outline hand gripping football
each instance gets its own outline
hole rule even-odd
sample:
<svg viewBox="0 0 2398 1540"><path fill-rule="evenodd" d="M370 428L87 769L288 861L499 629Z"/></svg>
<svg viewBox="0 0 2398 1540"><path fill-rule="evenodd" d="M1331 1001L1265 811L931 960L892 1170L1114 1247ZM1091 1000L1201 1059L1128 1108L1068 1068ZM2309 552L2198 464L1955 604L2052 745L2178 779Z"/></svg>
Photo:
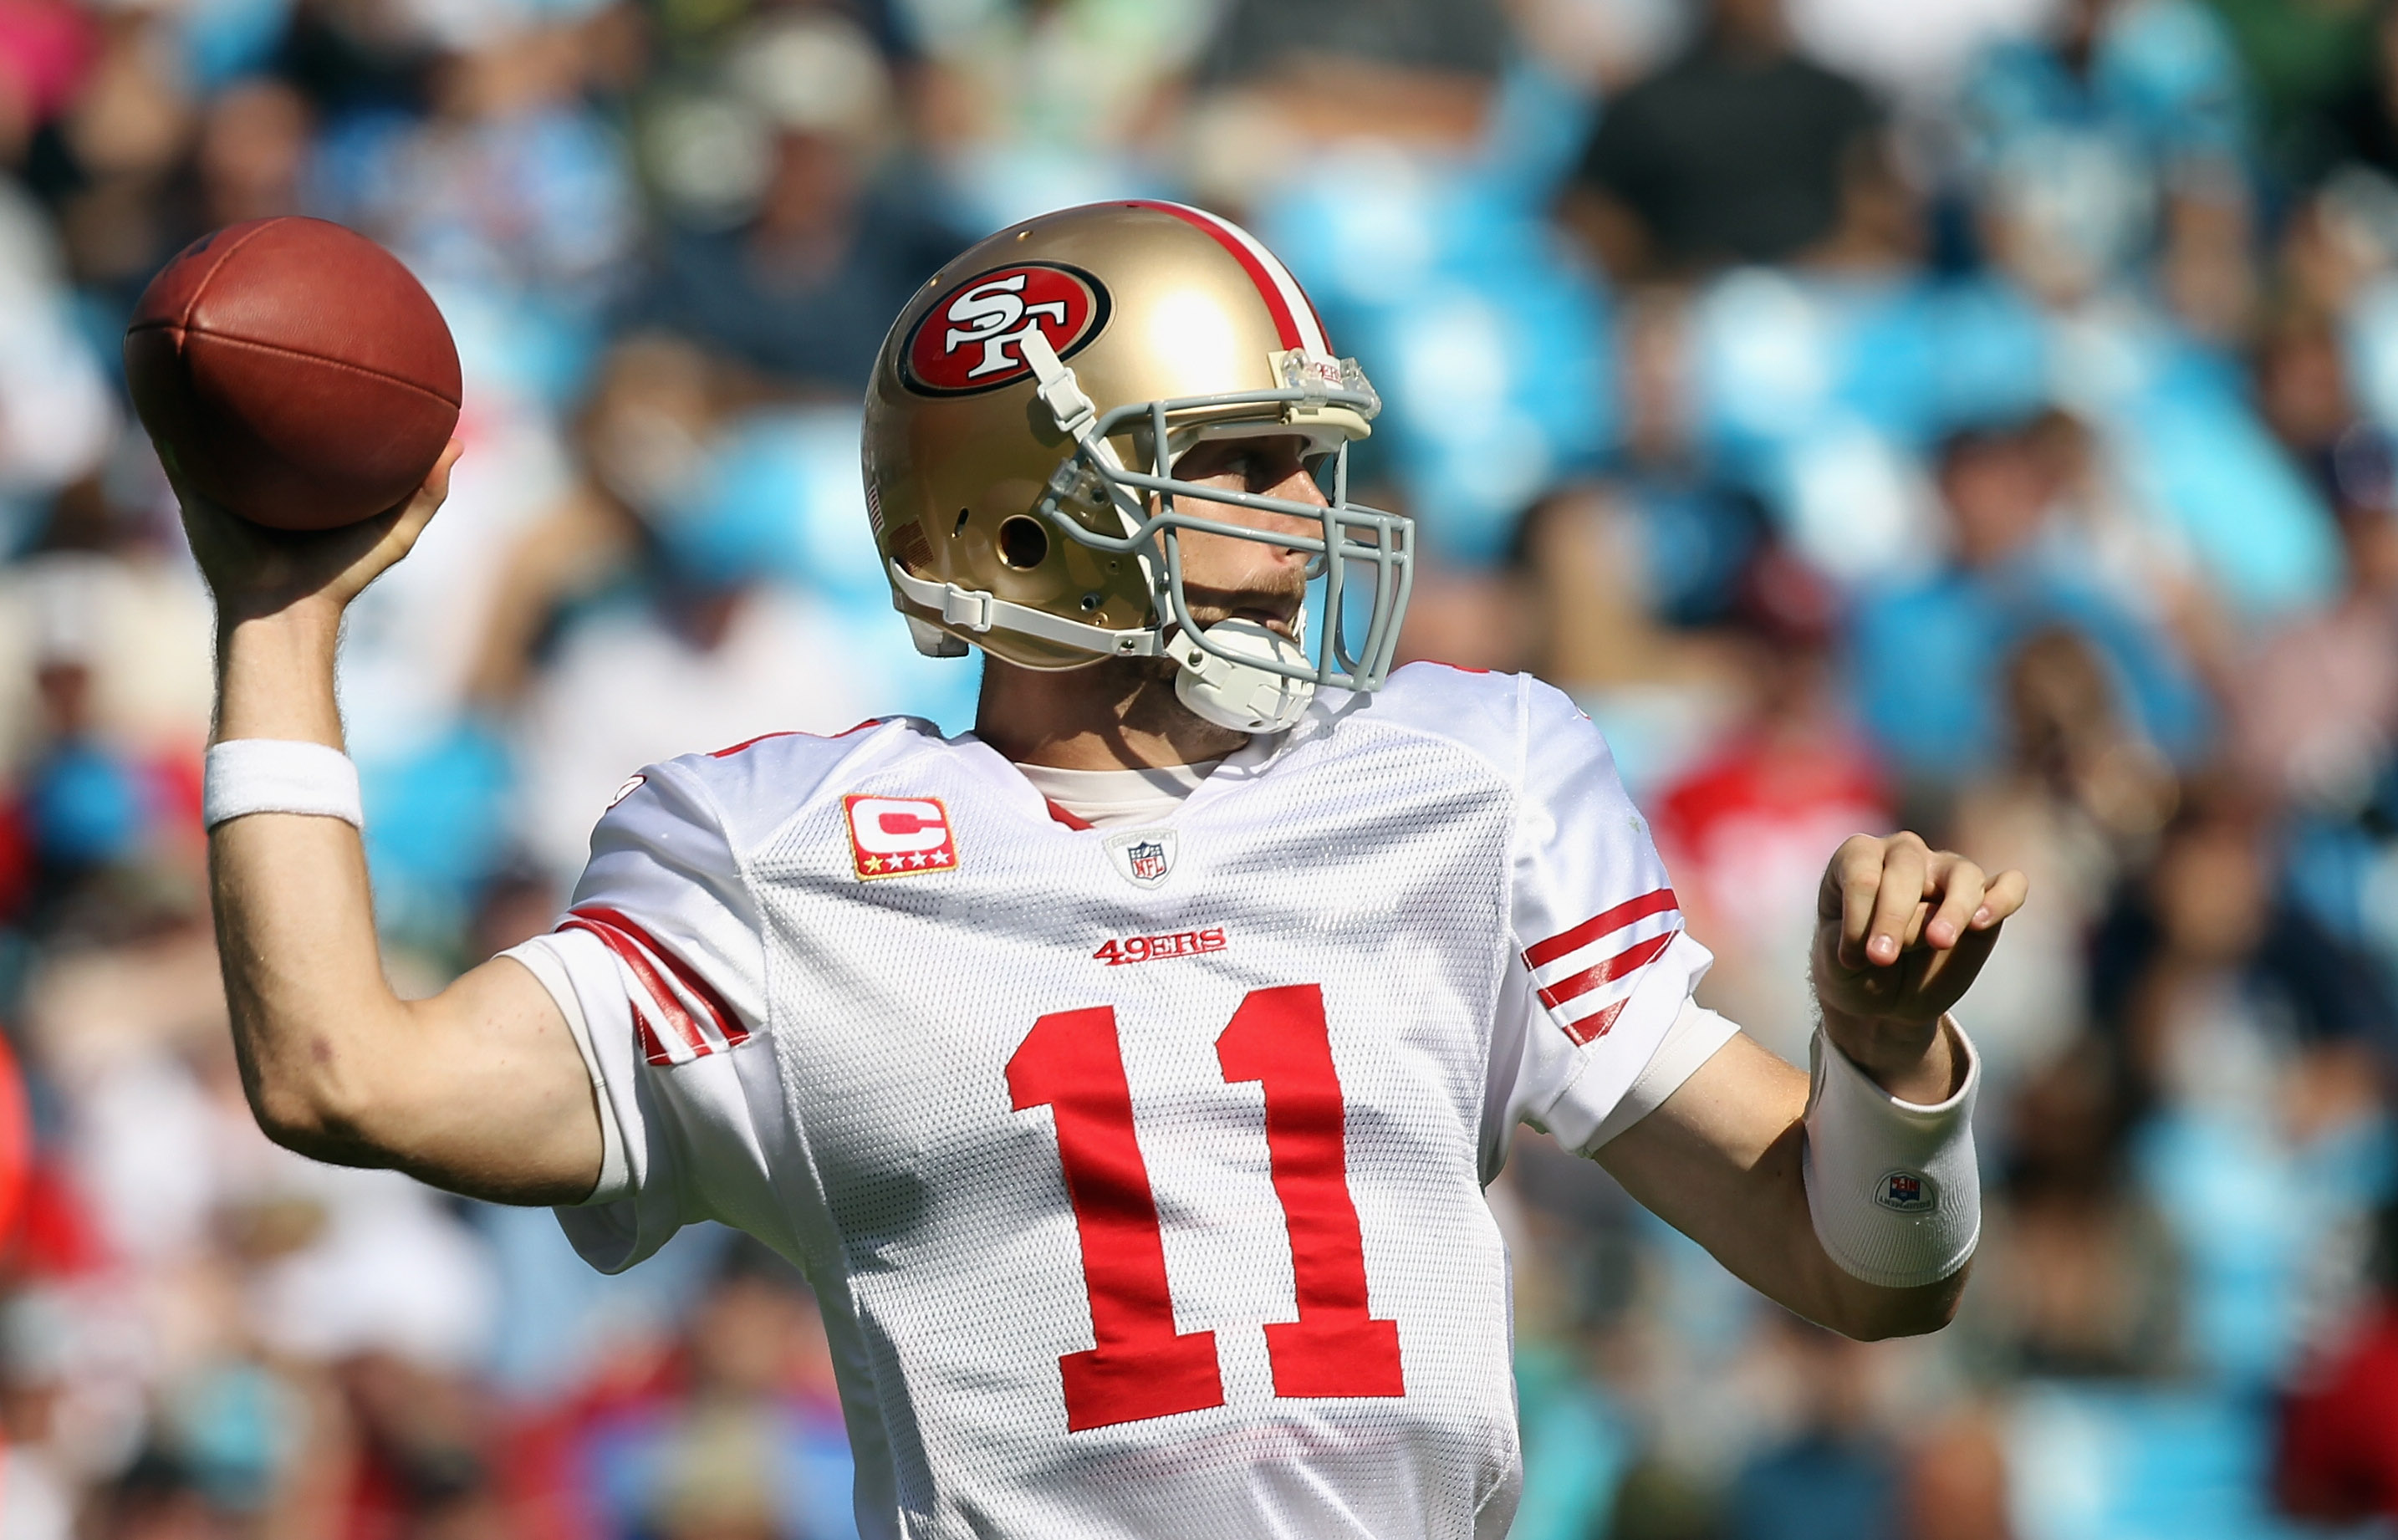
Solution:
<svg viewBox="0 0 2398 1540"><path fill-rule="evenodd" d="M167 468L188 489L257 523L291 531L332 528L372 517L403 501L428 475L458 422L461 366L448 328L425 290L388 250L339 224L307 218L280 217L234 224L195 241L155 277L141 298L124 343L128 385L139 414Z"/></svg>

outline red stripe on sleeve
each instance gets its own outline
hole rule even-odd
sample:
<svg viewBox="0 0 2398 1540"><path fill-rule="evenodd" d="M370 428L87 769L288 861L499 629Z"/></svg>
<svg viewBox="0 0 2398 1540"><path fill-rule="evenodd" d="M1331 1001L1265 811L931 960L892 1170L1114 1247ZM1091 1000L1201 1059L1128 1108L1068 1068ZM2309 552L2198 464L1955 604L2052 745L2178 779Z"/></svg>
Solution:
<svg viewBox="0 0 2398 1540"><path fill-rule="evenodd" d="M644 1052L645 1061L653 1066L667 1066L674 1063L673 1055L658 1036L654 1028L637 1003L632 1003L632 1011L638 1036Z"/></svg>
<svg viewBox="0 0 2398 1540"><path fill-rule="evenodd" d="M1638 943L1593 967L1569 977L1539 992L1541 999L1552 1008L1559 1007L1569 1001L1645 966L1664 950L1680 932L1677 928Z"/></svg>
<svg viewBox="0 0 2398 1540"><path fill-rule="evenodd" d="M737 1046L749 1036L737 1012L707 979L630 918L609 907L591 905L571 912L625 933L665 966L683 987L706 1006L719 1033L728 1047Z"/></svg>
<svg viewBox="0 0 2398 1540"><path fill-rule="evenodd" d="M1273 274L1249 247L1210 216L1183 206L1157 200L1125 200L1128 207L1143 208L1169 214L1206 233L1241 264L1262 298L1275 325L1283 350L1300 348L1303 339L1295 316Z"/></svg>
<svg viewBox="0 0 2398 1540"><path fill-rule="evenodd" d="M1679 907L1671 888L1663 887L1619 904L1572 928L1528 948L1523 954L1528 966L1535 969L1583 948L1609 933L1646 917Z"/></svg>
<svg viewBox="0 0 2398 1540"><path fill-rule="evenodd" d="M696 1055L706 1055L714 1051L702 1033L697 1023L638 944L604 923L577 917L562 922L560 929L581 929L596 936L628 966L668 1024ZM639 1016L638 1001L634 1008Z"/></svg>
<svg viewBox="0 0 2398 1540"><path fill-rule="evenodd" d="M1564 1025L1564 1031L1577 1044L1585 1045L1606 1035L1628 1001L1619 1000L1589 1017Z"/></svg>

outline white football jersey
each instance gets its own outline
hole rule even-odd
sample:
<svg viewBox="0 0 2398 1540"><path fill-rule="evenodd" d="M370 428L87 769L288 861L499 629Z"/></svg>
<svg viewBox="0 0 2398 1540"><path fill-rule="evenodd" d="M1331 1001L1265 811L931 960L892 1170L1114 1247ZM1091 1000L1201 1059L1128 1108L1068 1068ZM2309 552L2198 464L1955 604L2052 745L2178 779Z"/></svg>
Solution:
<svg viewBox="0 0 2398 1540"><path fill-rule="evenodd" d="M1371 696L1324 690L1298 726L1224 763L1156 828L1073 828L991 747L901 718L828 739L791 734L646 768L597 827L591 860L559 931L517 950L582 1027L612 1126L600 1190L559 1217L583 1256L604 1271L631 1266L687 1223L712 1218L753 1233L801 1265L821 1294L857 1462L859 1526L868 1536L1458 1536L1504 1533L1519 1486L1506 1254L1482 1195L1519 1119L1587 1150L1628 1122L1628 1099L1710 959L1683 931L1666 875L1595 727L1560 694L1532 680L1416 665ZM1679 1074L1730 1034L1720 1025Z"/></svg>

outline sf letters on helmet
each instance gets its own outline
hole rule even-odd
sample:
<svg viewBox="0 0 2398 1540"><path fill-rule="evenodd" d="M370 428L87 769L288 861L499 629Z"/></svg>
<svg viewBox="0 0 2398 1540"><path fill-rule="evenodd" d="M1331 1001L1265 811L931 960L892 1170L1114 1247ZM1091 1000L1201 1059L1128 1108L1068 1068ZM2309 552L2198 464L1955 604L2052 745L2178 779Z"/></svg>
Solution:
<svg viewBox="0 0 2398 1540"><path fill-rule="evenodd" d="M929 395L958 395L997 388L1028 377L1031 370L1022 356L1021 342L1038 326L1062 359L1098 334L1110 309L1105 291L1093 276L1063 264L1038 263L984 271L947 290L916 322L900 357L906 384Z"/></svg>
<svg viewBox="0 0 2398 1540"><path fill-rule="evenodd" d="M982 358L965 372L971 380L1009 368L1021 361L1007 351L1008 344L1018 341L1031 330L1031 322L1017 330L1017 323L1025 317L1046 318L1061 331L1068 325L1068 304L1061 299L1029 304L1020 297L1031 275L1021 272L990 280L967 290L949 306L945 314L951 322L967 322L965 330L953 325L945 332L944 352L953 353L963 344L980 344Z"/></svg>

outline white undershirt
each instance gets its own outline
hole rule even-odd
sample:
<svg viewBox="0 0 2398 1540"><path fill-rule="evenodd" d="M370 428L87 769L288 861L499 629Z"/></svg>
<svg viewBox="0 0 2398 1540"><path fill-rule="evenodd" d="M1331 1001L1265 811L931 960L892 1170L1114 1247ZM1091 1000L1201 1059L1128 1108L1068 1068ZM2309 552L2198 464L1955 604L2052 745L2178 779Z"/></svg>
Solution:
<svg viewBox="0 0 2398 1540"><path fill-rule="evenodd" d="M1221 766L1234 772L1260 770L1281 750L1288 734L1258 734L1228 756L1183 764L1103 770L1067 769L1017 762L1016 767L1043 797L1066 813L1097 828L1132 827L1166 821L1199 786Z"/></svg>
<svg viewBox="0 0 2398 1540"><path fill-rule="evenodd" d="M1210 760L1184 765L1104 770L1080 770L1020 763L1017 767L1045 799L1093 827L1107 828L1155 823L1168 818L1222 760Z"/></svg>

